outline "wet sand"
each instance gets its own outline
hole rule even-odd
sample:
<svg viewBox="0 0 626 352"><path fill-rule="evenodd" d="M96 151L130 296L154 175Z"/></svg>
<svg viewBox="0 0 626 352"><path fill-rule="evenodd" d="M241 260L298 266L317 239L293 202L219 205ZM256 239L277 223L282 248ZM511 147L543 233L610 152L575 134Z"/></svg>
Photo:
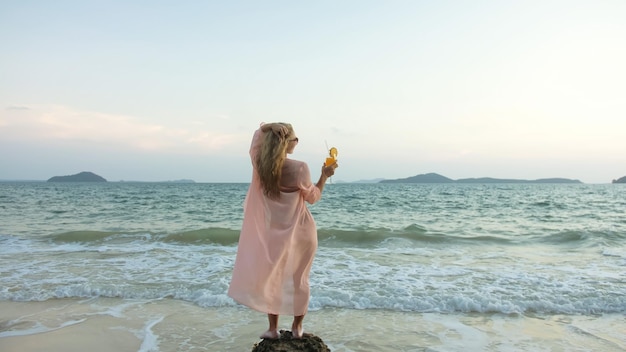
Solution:
<svg viewBox="0 0 626 352"><path fill-rule="evenodd" d="M258 340L258 335L266 329L266 317L262 314L242 307L204 308L173 299L151 300L152 301L100 298L87 300L68 299L39 302L20 302L0 301L0 352L47 352L172 351L249 351ZM448 314L399 312L383 310L324 309L310 312L305 319L304 329L321 337L333 352L362 351L569 351L626 351L626 317L622 315L596 316L533 316L494 314ZM280 329L290 329L291 317L284 316L280 321Z"/></svg>

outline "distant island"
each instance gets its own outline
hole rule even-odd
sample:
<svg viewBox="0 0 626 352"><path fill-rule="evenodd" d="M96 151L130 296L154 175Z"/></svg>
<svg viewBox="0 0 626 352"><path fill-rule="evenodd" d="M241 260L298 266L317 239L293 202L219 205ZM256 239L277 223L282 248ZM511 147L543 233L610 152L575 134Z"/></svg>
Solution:
<svg viewBox="0 0 626 352"><path fill-rule="evenodd" d="M91 172L82 172L73 175L63 176L54 176L47 180L47 182L107 182L107 180L102 177Z"/></svg>
<svg viewBox="0 0 626 352"><path fill-rule="evenodd" d="M613 180L612 183L626 183L626 176L625 176L623 177L622 177L616 180Z"/></svg>
<svg viewBox="0 0 626 352"><path fill-rule="evenodd" d="M436 173L430 173L426 174L422 174L406 178L380 181L380 183L455 183L474 184L497 183L539 183L543 184L548 183L582 183L581 181L562 178L550 178L533 180L513 179L500 179L487 177L479 178L469 178L454 180L438 174Z"/></svg>

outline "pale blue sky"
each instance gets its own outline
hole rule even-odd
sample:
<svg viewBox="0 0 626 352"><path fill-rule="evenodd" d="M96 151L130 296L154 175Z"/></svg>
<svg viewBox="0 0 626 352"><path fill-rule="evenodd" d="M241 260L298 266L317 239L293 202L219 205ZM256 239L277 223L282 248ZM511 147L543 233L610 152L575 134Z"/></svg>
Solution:
<svg viewBox="0 0 626 352"><path fill-rule="evenodd" d="M43 179L90 170L110 180L166 180L188 178L201 182L249 182L251 172L247 152L251 135L260 122L283 121L292 122L301 141L293 157L308 162L316 179L326 153L326 144L339 148L339 165L335 179L349 181L378 178L401 178L434 171L454 179L471 177L526 178L567 177L590 183L606 183L626 173L626 1L353 1L278 1L0 1L0 179Z"/></svg>

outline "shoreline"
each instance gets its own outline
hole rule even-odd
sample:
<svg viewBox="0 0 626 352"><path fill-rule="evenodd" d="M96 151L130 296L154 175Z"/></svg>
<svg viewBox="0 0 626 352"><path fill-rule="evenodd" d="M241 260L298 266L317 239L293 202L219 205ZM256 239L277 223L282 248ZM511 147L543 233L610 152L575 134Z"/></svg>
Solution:
<svg viewBox="0 0 626 352"><path fill-rule="evenodd" d="M58 299L39 302L0 301L0 349L4 352L68 352L88 350L92 352L119 351L251 351L254 344L259 342L258 335L266 329L266 315L242 307L204 308L186 302L172 299L136 300L110 298ZM514 350L583 350L626 351L626 317L620 314L597 316L569 316L565 315L543 316L470 313L466 314L417 313L380 310L324 309L309 312L304 322L305 331L319 335L333 352L364 351L491 351ZM288 330L291 323L291 317L282 316L278 328Z"/></svg>

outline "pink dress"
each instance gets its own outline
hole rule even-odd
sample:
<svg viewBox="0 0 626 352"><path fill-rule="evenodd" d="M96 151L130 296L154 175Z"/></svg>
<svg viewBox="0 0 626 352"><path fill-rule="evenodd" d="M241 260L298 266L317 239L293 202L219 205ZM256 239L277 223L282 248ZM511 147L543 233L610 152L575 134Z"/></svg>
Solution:
<svg viewBox="0 0 626 352"><path fill-rule="evenodd" d="M306 163L290 159L286 160L282 171L280 199L276 200L269 199L263 193L258 174L254 166L254 161L265 133L258 129L254 135L250 150L250 156L253 162L253 176L244 204L244 216L232 278L228 292L229 296L239 303L261 312L272 314L301 316L307 313L310 295L309 274L317 247L317 235L316 224L304 201L313 204L321 198L321 193L318 187L312 183L309 169Z"/></svg>

